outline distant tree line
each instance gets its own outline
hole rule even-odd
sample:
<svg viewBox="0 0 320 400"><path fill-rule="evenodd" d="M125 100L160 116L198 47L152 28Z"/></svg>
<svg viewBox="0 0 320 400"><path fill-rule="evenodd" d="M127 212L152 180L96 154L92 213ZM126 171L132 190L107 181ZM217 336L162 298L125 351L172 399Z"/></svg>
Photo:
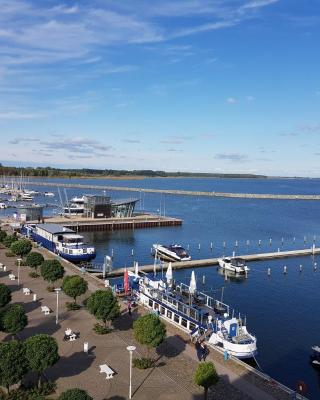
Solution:
<svg viewBox="0 0 320 400"><path fill-rule="evenodd" d="M133 176L156 177L202 177L231 178L268 178L264 175L230 173L226 174L220 173L204 173L182 172L172 172L148 170L125 170L103 169L89 169L85 168L81 169L64 169L48 167L19 167L3 166L0 162L0 175L8 177L9 176L16 177L14 176L45 177L101 177L106 176L115 177L126 176L130 177Z"/></svg>

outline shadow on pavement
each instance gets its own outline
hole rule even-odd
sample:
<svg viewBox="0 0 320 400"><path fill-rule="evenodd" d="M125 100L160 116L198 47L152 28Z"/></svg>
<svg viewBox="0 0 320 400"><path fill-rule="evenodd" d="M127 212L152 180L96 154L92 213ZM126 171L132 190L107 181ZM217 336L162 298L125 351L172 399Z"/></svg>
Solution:
<svg viewBox="0 0 320 400"><path fill-rule="evenodd" d="M77 352L68 357L61 357L57 364L49 370L47 374L50 379L55 380L62 377L69 377L78 375L87 370L92 364L94 362L95 356L88 357L87 353L81 352Z"/></svg>
<svg viewBox="0 0 320 400"><path fill-rule="evenodd" d="M160 356L159 359L163 356L170 358L171 357L175 357L182 353L186 348L186 344L183 339L182 339L177 335L173 335L175 336L169 336L162 344L158 346L157 350L156 350L158 355Z"/></svg>

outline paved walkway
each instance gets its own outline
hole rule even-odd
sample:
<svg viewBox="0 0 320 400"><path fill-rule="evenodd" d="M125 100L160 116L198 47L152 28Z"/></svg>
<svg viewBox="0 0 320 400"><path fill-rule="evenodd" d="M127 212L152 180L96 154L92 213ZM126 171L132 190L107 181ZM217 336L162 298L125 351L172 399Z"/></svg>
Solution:
<svg viewBox="0 0 320 400"><path fill-rule="evenodd" d="M132 319L124 312L115 325L115 331L107 335L97 335L91 329L96 320L84 309L73 312L66 311L64 303L71 300L63 293L59 294L60 313L58 326L53 313L45 317L41 311L41 306L45 305L54 311L56 307L56 294L47 292L46 288L47 284L42 278L34 279L29 277L30 268L21 267L20 280L20 285L15 281L10 281L8 275L11 271L17 276L17 268L14 264L16 258L9 258L5 256L6 250L0 249L0 261L8 266L7 272L0 271L0 282L4 283L10 287L13 293L13 302L19 302L23 303L29 319L29 324L20 335L22 339L39 332L50 334L58 340L61 359L55 366L47 371L48 378L57 380L58 386L57 394L71 387L78 387L87 390L95 400L114 399L125 399L128 395L129 356L126 347L130 344L135 344L137 348L136 356L145 355L146 349L135 342L132 333ZM133 390L135 399L196 400L202 398L202 390L193 383L193 375L198 364L194 347L189 344L181 331L171 325L167 325L168 338L159 348L154 356L158 358L157 367L148 371L133 369ZM285 397L273 396L260 389L248 379L247 372L236 373L229 366L219 359L220 354L212 350L207 360L213 359L221 379L216 387L211 391L210 396L216 400L224 399L237 400L260 400L289 399ZM99 365L106 363L117 372L113 379L107 380L99 371ZM80 338L74 342L63 342L64 331L68 328L80 332ZM32 294L26 297L22 292L22 287L28 287L39 297L37 302L32 302ZM93 278L89 277L89 290L104 287ZM67 274L80 272L70 264L63 262ZM89 356L83 352L83 344L87 341L91 350ZM0 339L5 341L10 338L1 332ZM143 309L134 311L136 315L145 312ZM48 253L43 248L40 252L45 252L48 259ZM268 392L272 393L271 387Z"/></svg>

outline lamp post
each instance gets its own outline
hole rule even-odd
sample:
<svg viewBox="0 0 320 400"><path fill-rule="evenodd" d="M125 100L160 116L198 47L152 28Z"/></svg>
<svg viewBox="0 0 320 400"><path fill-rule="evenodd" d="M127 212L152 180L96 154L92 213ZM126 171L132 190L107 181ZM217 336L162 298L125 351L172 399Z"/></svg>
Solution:
<svg viewBox="0 0 320 400"><path fill-rule="evenodd" d="M130 355L130 369L129 392L129 399L133 398L132 397L132 354L136 349L136 347L134 346L128 346L127 349L129 351Z"/></svg>
<svg viewBox="0 0 320 400"><path fill-rule="evenodd" d="M22 259L20 258L17 259L18 265L18 286L20 283L20 267Z"/></svg>
<svg viewBox="0 0 320 400"><path fill-rule="evenodd" d="M58 324L58 315L59 299L59 294L61 290L61 288L56 288L54 289L55 291L57 296L56 299L57 300L56 307L56 324Z"/></svg>

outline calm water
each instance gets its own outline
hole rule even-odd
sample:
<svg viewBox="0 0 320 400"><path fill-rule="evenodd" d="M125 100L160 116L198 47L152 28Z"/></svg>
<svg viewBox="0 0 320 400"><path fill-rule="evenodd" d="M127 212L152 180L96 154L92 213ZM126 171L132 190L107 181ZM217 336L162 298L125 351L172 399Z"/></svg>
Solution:
<svg viewBox="0 0 320 400"><path fill-rule="evenodd" d="M188 247L193 259L224 255L253 253L281 249L289 249L311 247L314 237L316 245L320 245L320 202L306 201L287 201L243 199L230 199L146 194L141 197L138 192L136 197L140 199L137 209L144 209L180 218L184 221L182 227L145 229L130 231L104 232L85 234L87 240L94 243L98 251L97 261L102 262L104 255L110 254L114 248L114 267L131 266L136 259L140 264L153 263L149 252L152 244L158 242L166 244L176 242ZM320 262L308 257L250 263L251 271L247 279L225 281L215 267L200 268L196 270L198 286L202 288L202 275L206 275L206 284L202 290L219 296L224 285L224 300L247 315L248 329L258 337L258 361L263 371L294 389L298 380L304 380L308 387L308 397L312 399L320 399L319 376L309 364L310 347L315 344L320 344L319 292L320 276ZM72 180L81 183L89 183L122 186L213 191L298 194L320 194L320 180L259 180L191 179L152 179L123 181L109 180ZM189 282L191 270L174 272L176 279ZM112 192L110 196L117 198L135 195L127 192ZM68 196L79 195L81 191L68 189ZM315 260L319 265L318 271L314 271L313 266ZM272 269L271 277L267 277L267 267ZM284 264L288 269L287 275L282 274ZM303 264L303 272L299 273L299 264ZM67 183L71 180L54 180ZM85 193L97 193L87 189ZM212 241L214 250L209 249ZM257 244L261 239L261 247ZM130 255L133 248L134 256Z"/></svg>

